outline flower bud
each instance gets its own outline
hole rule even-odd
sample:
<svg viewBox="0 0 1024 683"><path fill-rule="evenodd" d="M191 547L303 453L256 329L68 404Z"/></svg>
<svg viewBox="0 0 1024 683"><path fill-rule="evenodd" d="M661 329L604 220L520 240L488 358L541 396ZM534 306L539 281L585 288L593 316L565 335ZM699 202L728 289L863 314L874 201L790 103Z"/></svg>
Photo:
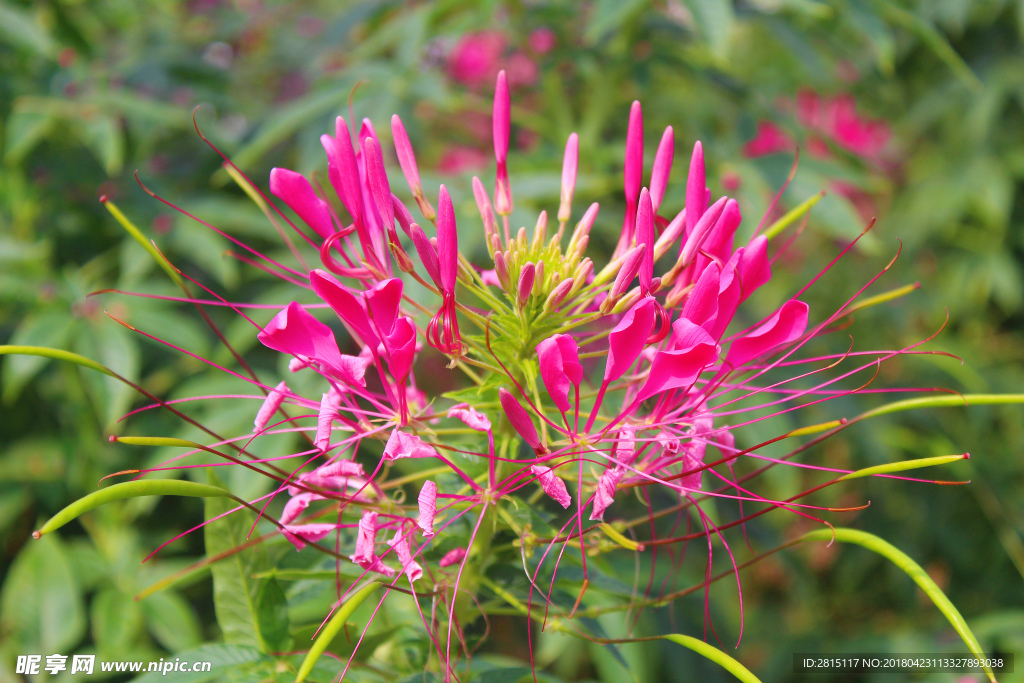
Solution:
<svg viewBox="0 0 1024 683"><path fill-rule="evenodd" d="M571 217L571 206L576 182L578 165L579 147L578 135L573 131L568 138L566 145L563 162L560 203L557 217L561 224L565 222Z"/></svg>
<svg viewBox="0 0 1024 683"><path fill-rule="evenodd" d="M546 236L548 217L547 212L543 210L539 214L535 229L534 236L531 248L539 250L543 247Z"/></svg>
<svg viewBox="0 0 1024 683"><path fill-rule="evenodd" d="M472 180L473 191L475 200L484 225L485 242L491 250L492 256L494 251L501 249L500 237L498 233L496 221L490 199L482 183L478 177L474 176ZM493 240L497 237L498 242L496 247Z"/></svg>
<svg viewBox="0 0 1024 683"><path fill-rule="evenodd" d="M652 171L650 190L654 214L656 214L663 200L672 166L674 154L674 132L672 126L667 126L664 132L657 150Z"/></svg>
<svg viewBox="0 0 1024 683"><path fill-rule="evenodd" d="M722 197L703 214L687 237L681 251L679 260L684 266L689 264L712 231L723 212L727 201L727 197Z"/></svg>
<svg viewBox="0 0 1024 683"><path fill-rule="evenodd" d="M396 114L392 116L392 124L393 140L398 160L411 191L423 215L428 221L432 221L436 218L436 214L432 206L424 195L420 177L413 149L404 126L399 116Z"/></svg>
<svg viewBox="0 0 1024 683"><path fill-rule="evenodd" d="M538 261L536 267L536 271L534 279L535 283L535 288L539 291L543 291L544 285L544 278L545 274L543 261Z"/></svg>
<svg viewBox="0 0 1024 683"><path fill-rule="evenodd" d="M685 229L685 215L686 211L685 208L677 214L663 231L655 244L654 251L654 260L657 261L668 252L669 248L679 237Z"/></svg>
<svg viewBox="0 0 1024 683"><path fill-rule="evenodd" d="M510 97L506 73L502 69L497 77L493 109L493 130L494 148L497 165L497 172L495 190L495 201L497 213L504 216L511 214L513 207L512 195L507 170L507 157L510 135Z"/></svg>
<svg viewBox="0 0 1024 683"><path fill-rule="evenodd" d="M547 298L544 305L544 312L546 313L556 309L568 295L574 284L573 278L567 277L560 282L551 292Z"/></svg>
<svg viewBox="0 0 1024 683"><path fill-rule="evenodd" d="M517 300L520 307L524 307L532 292L534 284L536 269L532 262L527 262L520 271L517 289Z"/></svg>
<svg viewBox="0 0 1024 683"><path fill-rule="evenodd" d="M643 261L644 255L646 251L646 245L640 244L628 251L623 257L609 295L609 300L616 300L623 294L637 274Z"/></svg>
<svg viewBox="0 0 1024 683"><path fill-rule="evenodd" d="M572 277L574 284L570 291L570 295L574 294L587 284L593 272L593 261L586 257L577 267Z"/></svg>
<svg viewBox="0 0 1024 683"><path fill-rule="evenodd" d="M538 455L545 453L546 449L542 444L529 414L509 391L502 387L499 391L499 399L507 418L514 429Z"/></svg>
<svg viewBox="0 0 1024 683"><path fill-rule="evenodd" d="M575 247L579 240L588 235L594 224L599 210L599 204L595 202L591 204L577 225L572 235L566 251L567 254L575 250ZM582 249L578 251L582 254Z"/></svg>
<svg viewBox="0 0 1024 683"><path fill-rule="evenodd" d="M686 223L686 233L690 234L705 210L707 203L705 168L702 143L698 140L694 146L689 169L686 192L686 206L687 210Z"/></svg>
<svg viewBox="0 0 1024 683"><path fill-rule="evenodd" d="M503 290L509 291L510 279L507 263L507 252L495 251L494 253L495 273Z"/></svg>

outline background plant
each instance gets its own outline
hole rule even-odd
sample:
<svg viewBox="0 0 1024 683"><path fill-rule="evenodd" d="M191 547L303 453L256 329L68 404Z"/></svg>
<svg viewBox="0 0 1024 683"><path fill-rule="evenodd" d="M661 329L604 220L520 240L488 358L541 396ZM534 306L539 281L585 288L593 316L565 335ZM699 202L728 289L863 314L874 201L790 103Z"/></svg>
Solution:
<svg viewBox="0 0 1024 683"><path fill-rule="evenodd" d="M951 308L951 324L941 343L967 361L899 368L902 379L978 392L1020 387L1020 26L1015 5L1004 3L592 3L582 18L560 5L368 5L337 8L311 3L271 5L56 3L3 6L4 127L2 331L8 341L65 346L108 363L158 393L178 396L216 382L194 364L126 338L84 294L103 287L167 292L164 277L94 200L99 185L139 222L175 262L233 292L244 288L276 301L271 287L232 262L201 228L170 217L136 188L125 170L140 168L161 192L185 198L197 213L269 243L277 236L241 194L225 184L216 159L192 134L187 111L198 101L216 105L198 113L205 132L259 179L275 163L307 171L318 166L318 137L360 79L370 80L355 95L359 113L379 121L395 110L407 121L423 166L454 169L485 147L461 122L489 111L487 92L453 78L447 57L463 36L487 30L504 35L503 60L520 52L537 63L537 80L520 86L514 119L532 153L512 156L517 183L517 203L549 202L564 138L574 127L593 153L581 169L580 202L606 194L619 183L625 113L632 98L643 98L651 132L672 123L680 140L705 139L712 180L737 174L745 216L758 215L789 168L790 157L776 155L743 161L743 147L767 119L807 146L807 132L788 103L804 87L829 96L852 92L863 115L887 121L894 134L882 169L834 145L832 158L805 159L785 201L791 206L839 178L868 193L879 216L876 248L887 251L897 235L907 246L895 274L923 285L912 303L874 309L857 342L880 347L919 337L940 323L942 306ZM861 431L826 455L859 466L914 455L972 450L972 487L909 492L874 482L863 489L874 504L857 523L884 534L927 566L988 642L1013 651L1020 628L1022 530L1019 409L974 408L935 415L901 414L877 429ZM136 504L93 514L87 542L29 546L4 577L4 655L38 644L171 652L215 636L207 580L181 588L186 599L118 635L104 628L140 588L176 566L140 573L126 548L151 548L184 518L199 519L197 507L163 500L156 516ZM92 488L101 475L137 464L138 455L103 439L131 395L77 369L8 359L3 364L5 406L1 520L7 564L24 545L36 522ZM843 550L798 564L767 562L747 583L774 619L749 623L746 664L787 676L789 651L847 642L852 648L914 650L915 635L945 628L937 614L907 601L906 582L893 573L872 579L881 566L869 556ZM808 252L823 250L860 229L856 206L833 192L819 204L802 243ZM547 654L572 675L615 678L619 664L602 649L556 642ZM24 577L63 562L96 569L70 581L58 571L35 584L55 588L70 619L46 625ZM131 304L131 315L166 328L194 347L215 344L183 310ZM895 622L907 641L880 645L869 639L873 622ZM182 641L160 640L158 619L191 624L190 612L202 628L181 627ZM817 263L809 257L786 265L793 278L771 285L785 292ZM545 26L554 32L554 49L531 53L530 33ZM460 213L472 211L467 182L452 182ZM139 433L167 433L160 416L148 415ZM611 222L594 229L610 249L619 227ZM858 272L876 256L867 252L842 267ZM464 139L460 155L429 141ZM197 540L183 552L179 566L202 552Z"/></svg>

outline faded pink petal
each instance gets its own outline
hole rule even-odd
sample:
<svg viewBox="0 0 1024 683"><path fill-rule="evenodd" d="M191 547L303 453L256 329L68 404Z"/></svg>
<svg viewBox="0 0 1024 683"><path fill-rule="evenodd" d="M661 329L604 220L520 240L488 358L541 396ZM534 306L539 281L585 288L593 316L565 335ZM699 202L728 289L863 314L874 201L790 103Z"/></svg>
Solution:
<svg viewBox="0 0 1024 683"><path fill-rule="evenodd" d="M582 366L579 361L577 344L570 335L556 334L539 343L536 348L542 380L555 406L564 413L569 410L568 394L571 387L579 387L583 374Z"/></svg>
<svg viewBox="0 0 1024 683"><path fill-rule="evenodd" d="M344 377L344 364L333 333L330 328L315 318L298 303L292 301L288 306L277 314L257 336L258 340L264 345L279 352L323 364L325 370Z"/></svg>
<svg viewBox="0 0 1024 683"><path fill-rule="evenodd" d="M635 461L637 457L635 428L629 425L625 425L619 429L618 440L615 446L615 457L618 462L625 465L632 465Z"/></svg>
<svg viewBox="0 0 1024 683"><path fill-rule="evenodd" d="M277 411L285 399L286 394L290 392L285 381L281 381L267 396L261 406L254 421L254 427L253 432L258 433L264 430L270 420Z"/></svg>
<svg viewBox="0 0 1024 683"><path fill-rule="evenodd" d="M465 547L457 547L444 555L439 562L439 566L442 568L461 563L468 553Z"/></svg>
<svg viewBox="0 0 1024 683"><path fill-rule="evenodd" d="M461 420L472 429L483 432L490 431L492 427L488 418L483 414L470 407L468 403L460 403L449 409L447 413L447 417Z"/></svg>
<svg viewBox="0 0 1024 683"><path fill-rule="evenodd" d="M403 432L396 428L392 432L383 452L384 460L391 461L403 458L413 458L434 457L438 454L435 449L417 436Z"/></svg>
<svg viewBox="0 0 1024 683"><path fill-rule="evenodd" d="M799 338L806 330L809 309L807 304L798 300L790 300L785 303L769 320L745 336L733 341L726 357L726 362L734 368L739 368L751 360L773 349Z"/></svg>
<svg viewBox="0 0 1024 683"><path fill-rule="evenodd" d="M427 480L423 485L419 494L418 499L419 514L417 524L422 531L425 537L432 537L434 534L434 520L436 513L437 484L432 481Z"/></svg>
<svg viewBox="0 0 1024 683"><path fill-rule="evenodd" d="M682 317L673 324L674 339L679 349L672 351L659 351L653 361L648 379L638 393L638 400L642 401L658 393L680 387L689 387L694 383L701 372L717 360L719 352L718 345L705 329Z"/></svg>
<svg viewBox="0 0 1024 683"><path fill-rule="evenodd" d="M323 394L318 414L317 428L314 443L316 447L324 451L328 449L330 442L330 435L333 418L337 415L337 406L328 393Z"/></svg>
<svg viewBox="0 0 1024 683"><path fill-rule="evenodd" d="M270 175L270 191L287 205L308 225L322 238L327 238L336 231L326 202L318 196L306 178L300 174L283 168L272 168Z"/></svg>
<svg viewBox="0 0 1024 683"><path fill-rule="evenodd" d="M321 482L327 482L338 478L345 479L352 477L357 478L366 479L366 474L361 464L348 459L340 458L324 465L315 470L316 479Z"/></svg>
<svg viewBox="0 0 1024 683"><path fill-rule="evenodd" d="M355 553L349 559L363 568L393 576L394 571L379 561L375 553L377 512L372 511L365 511L358 524Z"/></svg>
<svg viewBox="0 0 1024 683"><path fill-rule="evenodd" d="M511 87L520 87L533 85L537 80L539 72L536 62L527 55L522 52L515 52L508 59L508 81Z"/></svg>
<svg viewBox="0 0 1024 683"><path fill-rule="evenodd" d="M643 298L627 311L621 320L609 334L609 346L604 378L604 384L616 381L630 368L645 346L655 321L655 309L653 296Z"/></svg>
<svg viewBox="0 0 1024 683"><path fill-rule="evenodd" d="M423 572L421 566L413 558L411 551L410 543L411 539L410 534L403 533L403 529L399 528L392 539L387 542L396 551L403 571L412 583L422 577Z"/></svg>
<svg viewBox="0 0 1024 683"><path fill-rule="evenodd" d="M706 182L704 158L702 143L697 140L692 153L687 181L686 196L686 235L690 234L705 211L707 204Z"/></svg>
<svg viewBox="0 0 1024 683"><path fill-rule="evenodd" d="M674 158L674 132L672 126L667 126L659 143L652 171L650 188L653 210L656 215L664 198Z"/></svg>
<svg viewBox="0 0 1024 683"><path fill-rule="evenodd" d="M298 525L290 524L284 525L284 534L289 541L293 543L298 551L304 548L307 542L315 542L323 539L332 532L336 530L336 525L327 523L311 523Z"/></svg>
<svg viewBox="0 0 1024 683"><path fill-rule="evenodd" d="M542 452L544 450L531 417L512 394L503 387L499 389L499 399L506 416L513 427L529 446L537 452Z"/></svg>
<svg viewBox="0 0 1024 683"><path fill-rule="evenodd" d="M284 508L279 521L284 525L289 525L302 514L313 500L321 500L325 498L314 493L304 492L294 496L289 499Z"/></svg>
<svg viewBox="0 0 1024 683"><path fill-rule="evenodd" d="M605 510L612 504L617 487L626 472L624 468L617 467L607 469L599 476L593 505L593 509L589 519L593 520L603 520Z"/></svg>
<svg viewBox="0 0 1024 683"><path fill-rule="evenodd" d="M551 468L539 465L531 465L531 472L537 477L539 482L545 493L557 502L564 508L567 509L571 503L571 499L567 491L564 481L557 477Z"/></svg>

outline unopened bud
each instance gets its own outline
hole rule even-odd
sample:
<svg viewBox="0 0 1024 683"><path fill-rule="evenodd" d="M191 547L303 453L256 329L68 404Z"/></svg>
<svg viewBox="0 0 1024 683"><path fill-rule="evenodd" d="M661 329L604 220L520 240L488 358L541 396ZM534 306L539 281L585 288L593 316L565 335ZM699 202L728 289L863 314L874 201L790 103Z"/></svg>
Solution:
<svg viewBox="0 0 1024 683"><path fill-rule="evenodd" d="M723 212L727 201L727 197L722 197L713 205L707 209L698 221L689 235L681 250L680 259L684 265L688 265L712 231Z"/></svg>
<svg viewBox="0 0 1024 683"><path fill-rule="evenodd" d="M578 258L582 256L586 251L589 241L589 236L584 236L578 240L575 246L569 255L572 255Z"/></svg>
<svg viewBox="0 0 1024 683"><path fill-rule="evenodd" d="M472 180L473 191L475 200L484 225L485 242L491 250L491 254L502 248L493 209L487 192L478 177L474 176ZM495 237L498 241L496 246L494 242Z"/></svg>
<svg viewBox="0 0 1024 683"><path fill-rule="evenodd" d="M535 229L534 236L532 244L532 248L538 250L543 247L546 236L548 217L547 212L543 210L539 214Z"/></svg>
<svg viewBox="0 0 1024 683"><path fill-rule="evenodd" d="M558 213L558 220L562 223L566 222L571 216L571 206L576 182L578 165L579 145L578 135L574 132L569 135L566 145L563 164L560 203Z"/></svg>
<svg viewBox="0 0 1024 683"><path fill-rule="evenodd" d="M574 272L572 277L574 284L570 291L570 295L574 294L587 284L590 279L593 272L593 262L589 257L583 259Z"/></svg>
<svg viewBox="0 0 1024 683"><path fill-rule="evenodd" d="M512 394L502 387L499 391L499 400L507 418L514 429L538 455L546 452L546 448L542 444L529 414Z"/></svg>
<svg viewBox="0 0 1024 683"><path fill-rule="evenodd" d="M536 268L532 262L527 262L520 271L517 290L517 299L520 307L524 307L532 292L536 273Z"/></svg>
<svg viewBox="0 0 1024 683"><path fill-rule="evenodd" d="M631 290L616 303L612 311L613 313L618 314L627 310L637 303L643 294L640 288L636 287Z"/></svg>
<svg viewBox="0 0 1024 683"><path fill-rule="evenodd" d="M574 280L570 277L562 280L551 292L547 298L543 307L545 312L555 310L565 299L574 286Z"/></svg>
<svg viewBox="0 0 1024 683"><path fill-rule="evenodd" d="M573 251L578 242L589 234L595 222L599 209L599 204L595 202L588 209L577 225L572 235L567 248L567 253ZM578 250L580 254L583 250Z"/></svg>
<svg viewBox="0 0 1024 683"><path fill-rule="evenodd" d="M496 275L503 290L509 291L510 287L510 281L506 257L506 253L499 250L493 253Z"/></svg>
<svg viewBox="0 0 1024 683"><path fill-rule="evenodd" d="M527 247L527 233L525 227L520 227L515 238L518 245L520 249L525 250Z"/></svg>
<svg viewBox="0 0 1024 683"><path fill-rule="evenodd" d="M388 244L393 255L400 270L407 273L412 273L414 270L414 265L410 258L401 245L397 240L389 240Z"/></svg>
<svg viewBox="0 0 1024 683"><path fill-rule="evenodd" d="M535 280L536 286L539 291L543 291L544 285L544 275L545 277L544 262L539 260L536 266Z"/></svg>
<svg viewBox="0 0 1024 683"><path fill-rule="evenodd" d="M686 211L684 207L666 227L656 242L654 250L655 261L659 260L664 255L683 232L685 228L685 223Z"/></svg>
<svg viewBox="0 0 1024 683"><path fill-rule="evenodd" d="M673 309L682 303L693 289L693 284L686 286L677 286L667 295L665 305L666 309Z"/></svg>
<svg viewBox="0 0 1024 683"><path fill-rule="evenodd" d="M636 276L643 261L643 257L646 250L645 245L641 244L629 250L623 257L608 298L617 300L625 291Z"/></svg>

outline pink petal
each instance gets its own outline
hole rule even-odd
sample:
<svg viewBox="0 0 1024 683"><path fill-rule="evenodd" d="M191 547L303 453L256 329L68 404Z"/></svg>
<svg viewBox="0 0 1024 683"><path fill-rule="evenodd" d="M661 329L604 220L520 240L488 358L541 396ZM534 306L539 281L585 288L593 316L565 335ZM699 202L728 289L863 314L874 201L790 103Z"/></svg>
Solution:
<svg viewBox="0 0 1024 683"><path fill-rule="evenodd" d="M711 263L703 271L694 286L687 299L682 312L683 318L687 319L711 332L714 328L717 319L721 270L716 263Z"/></svg>
<svg viewBox="0 0 1024 683"><path fill-rule="evenodd" d="M362 198L357 163L349 129L344 119L339 116L336 120L336 133L334 137L323 135L320 139L328 158L328 177L342 203L356 222L362 219Z"/></svg>
<svg viewBox="0 0 1024 683"><path fill-rule="evenodd" d="M322 299L351 327L362 342L375 349L380 342L370 323L365 303L362 298L350 291L333 276L325 271L319 269L315 269L310 272L310 281L315 293Z"/></svg>
<svg viewBox="0 0 1024 683"><path fill-rule="evenodd" d="M687 213L686 218L687 234L691 233L704 212L707 205L706 192L706 181L703 149L701 141L697 141L694 146L688 174L686 194L686 205Z"/></svg>
<svg viewBox="0 0 1024 683"><path fill-rule="evenodd" d="M691 386L702 371L714 363L718 359L719 348L714 339L700 326L682 317L673 324L673 331L680 349L673 351L659 351L653 361L648 379L638 393L638 400L643 401L655 394L675 388Z"/></svg>
<svg viewBox="0 0 1024 683"><path fill-rule="evenodd" d="M264 345L279 352L318 362L324 364L328 370L343 374L342 366L343 362L333 333L330 328L315 318L298 303L292 301L288 306L277 314L257 336L258 340Z"/></svg>
<svg viewBox="0 0 1024 683"><path fill-rule="evenodd" d="M477 176L474 176L472 182L474 197L476 203L484 225L485 242L489 249L493 249L491 237L498 234L496 221L493 208L488 194L482 183Z"/></svg>
<svg viewBox="0 0 1024 683"><path fill-rule="evenodd" d="M472 429L483 432L490 431L492 427L488 418L483 414L477 411L466 403L460 403L449 409L447 413L447 417L461 420Z"/></svg>
<svg viewBox="0 0 1024 683"><path fill-rule="evenodd" d="M290 524L302 514L313 500L321 500L325 498L314 493L306 492L294 496L289 499L284 508L279 521L284 525Z"/></svg>
<svg viewBox="0 0 1024 683"><path fill-rule="evenodd" d="M636 220L636 246L644 246L642 261L639 269L640 285L646 291L650 292L653 275L654 255L654 212L651 195L647 188L642 188L640 195Z"/></svg>
<svg viewBox="0 0 1024 683"><path fill-rule="evenodd" d="M297 550L301 550L306 544L302 541L315 542L321 540L337 529L337 525L325 523L310 523L312 524L290 525L284 525L285 532L285 536L295 545Z"/></svg>
<svg viewBox="0 0 1024 683"><path fill-rule="evenodd" d="M342 458L333 461L322 466L315 470L316 478L320 481L325 481L336 478L342 478L357 477L365 480L366 475L362 465L351 460Z"/></svg>
<svg viewBox="0 0 1024 683"><path fill-rule="evenodd" d="M612 302L616 301L628 288L644 264L648 250L645 244L639 244L625 253L608 296Z"/></svg>
<svg viewBox="0 0 1024 683"><path fill-rule="evenodd" d="M717 224L727 204L727 198L722 197L709 208L704 213L687 236L680 253L680 259L682 263L689 263L696 255Z"/></svg>
<svg viewBox="0 0 1024 683"><path fill-rule="evenodd" d="M423 485L419 494L418 499L419 514L417 524L422 531L425 537L432 537L434 534L434 520L436 512L437 485L432 481L427 480Z"/></svg>
<svg viewBox="0 0 1024 683"><path fill-rule="evenodd" d="M284 401L286 394L290 392L285 381L281 381L267 396L261 406L254 421L254 427L253 432L256 433L263 431L273 416Z"/></svg>
<svg viewBox="0 0 1024 683"><path fill-rule="evenodd" d="M438 207L437 226L437 245L439 277L442 289L449 292L454 291L456 281L458 264L458 238L454 211L451 199L446 187L442 183L440 187Z"/></svg>
<svg viewBox="0 0 1024 683"><path fill-rule="evenodd" d="M383 452L384 460L391 461L403 458L414 458L433 457L437 456L436 450L417 436L405 433L396 428L392 432Z"/></svg>
<svg viewBox="0 0 1024 683"><path fill-rule="evenodd" d="M391 278L379 282L364 292L362 296L365 301L367 309L379 333L386 336L392 332L398 316L403 293L403 282L397 278Z"/></svg>
<svg viewBox="0 0 1024 683"><path fill-rule="evenodd" d="M410 232L414 246L427 273L437 288L442 288L440 277L437 251L418 224L413 223Z"/></svg>
<svg viewBox="0 0 1024 683"><path fill-rule="evenodd" d="M328 393L323 394L318 414L317 428L314 443L317 448L326 451L330 443L330 435L332 422L337 413L337 406Z"/></svg>
<svg viewBox="0 0 1024 683"><path fill-rule="evenodd" d="M639 101L634 101L630 109L624 165L624 187L627 206L636 206L642 183L644 150L642 109Z"/></svg>
<svg viewBox="0 0 1024 683"><path fill-rule="evenodd" d="M615 446L615 457L618 462L625 465L632 465L635 461L637 456L635 428L625 424L619 431L618 436L618 440Z"/></svg>
<svg viewBox="0 0 1024 683"><path fill-rule="evenodd" d="M409 534L404 534L402 529L399 528L392 539L387 543L396 550L403 571L412 583L421 578L423 573L422 568L413 558L411 551Z"/></svg>
<svg viewBox="0 0 1024 683"><path fill-rule="evenodd" d="M536 348L542 380L552 400L560 411L564 413L569 410L568 393L573 386L578 387L582 380L583 370L578 358L578 350L575 340L569 335L556 334L539 343Z"/></svg>
<svg viewBox="0 0 1024 683"><path fill-rule="evenodd" d="M499 399L506 416L517 433L536 451L544 451L531 417L512 394L502 387L499 391Z"/></svg>
<svg viewBox="0 0 1024 683"><path fill-rule="evenodd" d="M529 297L532 292L535 280L536 268L534 264L529 261L521 267L517 288L517 300L520 306L524 306Z"/></svg>
<svg viewBox="0 0 1024 683"><path fill-rule="evenodd" d="M498 73L495 90L493 109L493 136L495 157L498 164L504 164L507 158L510 136L510 97L506 72L503 70Z"/></svg>
<svg viewBox="0 0 1024 683"><path fill-rule="evenodd" d="M539 465L531 465L531 472L537 477L539 482L546 494L560 504L563 508L567 509L571 503L571 499L567 491L565 483L561 479L556 476L551 468Z"/></svg>
<svg viewBox="0 0 1024 683"><path fill-rule="evenodd" d="M327 238L336 231L326 202L317 195L307 179L299 173L281 168L272 168L270 176L270 191L287 205L308 225L322 238Z"/></svg>
<svg viewBox="0 0 1024 683"><path fill-rule="evenodd" d="M466 548L462 547L457 547L444 555L439 562L439 566L442 568L461 563L466 556L467 552Z"/></svg>
<svg viewBox="0 0 1024 683"><path fill-rule="evenodd" d="M745 248L743 254L738 263L737 270L741 278L742 288L741 301L745 300L758 288L769 281L771 277L770 263L767 256L767 238L763 235L759 235Z"/></svg>
<svg viewBox="0 0 1024 683"><path fill-rule="evenodd" d="M655 315L654 298L649 296L643 298L635 304L609 334L609 346L604 379L605 384L615 381L628 371L644 347L654 325Z"/></svg>
<svg viewBox="0 0 1024 683"><path fill-rule="evenodd" d="M657 150L652 171L650 190L654 214L659 209L664 197L673 162L674 152L674 132L672 126L667 126L664 132Z"/></svg>
<svg viewBox="0 0 1024 683"><path fill-rule="evenodd" d="M386 340L389 351L387 362L389 371L394 379L400 382L405 380L412 370L416 351L416 328L410 317L402 316L396 323L392 332Z"/></svg>
<svg viewBox="0 0 1024 683"><path fill-rule="evenodd" d="M806 329L809 309L807 304L798 300L790 300L785 303L769 320L742 338L733 341L726 357L726 362L734 368L739 368L749 361L769 351L800 337Z"/></svg>
<svg viewBox="0 0 1024 683"><path fill-rule="evenodd" d="M377 513L371 510L364 512L358 523L356 545L355 553L349 558L354 562L362 566L373 563L376 559L374 547L376 540L376 529Z"/></svg>
<svg viewBox="0 0 1024 683"><path fill-rule="evenodd" d="M606 469L599 477L593 505L593 509L589 519L593 520L603 520L605 510L612 504L617 487L627 470L617 467Z"/></svg>
<svg viewBox="0 0 1024 683"><path fill-rule="evenodd" d="M373 138L368 137L363 140L363 151L366 167L366 174L375 207L389 233L394 231L394 210L391 191L385 168L383 163L382 152L378 142Z"/></svg>

